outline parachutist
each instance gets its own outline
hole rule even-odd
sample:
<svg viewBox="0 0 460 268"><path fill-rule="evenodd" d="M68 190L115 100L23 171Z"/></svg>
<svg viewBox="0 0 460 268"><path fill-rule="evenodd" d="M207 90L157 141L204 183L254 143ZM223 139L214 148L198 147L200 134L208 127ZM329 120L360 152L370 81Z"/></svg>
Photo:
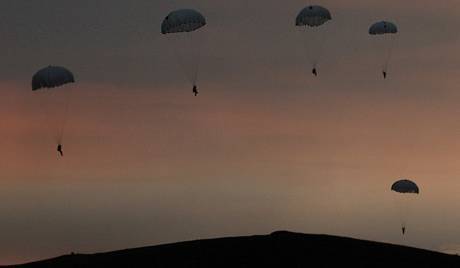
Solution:
<svg viewBox="0 0 460 268"><path fill-rule="evenodd" d="M318 75L317 70L318 69L314 68L312 70L312 74L316 76Z"/></svg>
<svg viewBox="0 0 460 268"><path fill-rule="evenodd" d="M414 194L418 195L420 191L416 183L410 180L404 179L400 180L399 180L392 184L391 189L391 191L393 191L399 194ZM401 228L402 234L404 237L406 229L405 223L406 224L405 216L403 219L402 217Z"/></svg>
<svg viewBox="0 0 460 268"><path fill-rule="evenodd" d="M384 53L387 55L385 59L384 65L382 66L383 70L382 69L383 78L386 79L387 75L387 70L388 64L392 55L393 46L396 39L398 35L398 29L397 25L391 22L387 21L382 21L374 23L370 26L369 31L370 36L381 36L382 41L385 46Z"/></svg>
<svg viewBox="0 0 460 268"><path fill-rule="evenodd" d="M194 85L193 88L193 92L194 96L197 96L199 94L198 89L196 85Z"/></svg>
<svg viewBox="0 0 460 268"><path fill-rule="evenodd" d="M190 9L179 9L171 12L164 19L161 26L161 33L165 35L177 35L185 37L190 35L189 41L185 41L185 45L182 41L177 40L175 49L181 51L185 47L197 47L197 42L201 42L203 38L200 38L201 35L194 32L207 25L206 18L201 13L196 10ZM182 62L182 63L186 77L193 73L193 77L188 77L192 79L193 86L193 93L196 97L199 93L195 84L198 78L199 72L198 64L195 64L200 61L200 54L198 49L192 49L189 51L184 51L190 56L188 64L183 64L187 62Z"/></svg>
<svg viewBox="0 0 460 268"><path fill-rule="evenodd" d="M62 146L63 145L59 144L58 143L57 150L59 153L61 157L63 157L63 153Z"/></svg>
<svg viewBox="0 0 460 268"><path fill-rule="evenodd" d="M320 36L324 35L319 33L323 31L325 30L320 30L316 33L312 33L317 31L313 31L314 28L319 27L319 29L324 29L322 26L332 20L331 12L326 8L318 5L309 5L301 10L298 14L295 20L295 25L302 28L306 30L307 34L305 35L308 39L309 47L309 56L312 67L311 71L314 76L319 76L316 68L318 63L320 62L319 51L313 51L313 47L318 49L322 46L322 42L319 42ZM316 42L312 41L316 38Z"/></svg>

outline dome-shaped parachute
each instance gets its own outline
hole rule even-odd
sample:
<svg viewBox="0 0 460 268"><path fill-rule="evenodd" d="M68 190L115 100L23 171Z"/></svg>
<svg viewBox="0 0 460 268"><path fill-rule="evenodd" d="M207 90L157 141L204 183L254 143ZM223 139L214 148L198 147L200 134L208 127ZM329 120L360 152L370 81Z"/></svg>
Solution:
<svg viewBox="0 0 460 268"><path fill-rule="evenodd" d="M74 75L67 69L63 67L55 66L48 66L36 72L32 79L32 90L35 91L44 88L52 88L61 86L66 84L75 82Z"/></svg>
<svg viewBox="0 0 460 268"><path fill-rule="evenodd" d="M400 193L410 193L419 194L419 189L416 183L412 181L403 179L405 180L400 180L396 182L391 186L391 190Z"/></svg>
<svg viewBox="0 0 460 268"><path fill-rule="evenodd" d="M296 26L305 26L316 27L322 25L328 21L332 19L332 18L331 14L329 10L321 6L312 5L312 6L305 7L305 8L300 11L296 18Z"/></svg>
<svg viewBox="0 0 460 268"><path fill-rule="evenodd" d="M301 29L302 39L304 39L305 43L304 45L307 51L308 60L309 60L312 67L312 73L316 76L318 75L317 71L317 67L319 60L321 57L323 47L325 40L328 35L327 29L325 24L332 19L331 12L327 9L321 6L314 5L310 5L302 9L298 14L295 20L295 24L297 28Z"/></svg>
<svg viewBox="0 0 460 268"><path fill-rule="evenodd" d="M369 29L369 34L372 35L392 34L396 34L398 31L397 27L394 23L385 21L381 21L381 22L374 23Z"/></svg>
<svg viewBox="0 0 460 268"><path fill-rule="evenodd" d="M204 16L199 12L195 10L191 9L181 9L172 12L168 14L168 16L164 19L162 24L161 29L162 34L178 33L183 32L189 32L194 31L206 25L206 20Z"/></svg>

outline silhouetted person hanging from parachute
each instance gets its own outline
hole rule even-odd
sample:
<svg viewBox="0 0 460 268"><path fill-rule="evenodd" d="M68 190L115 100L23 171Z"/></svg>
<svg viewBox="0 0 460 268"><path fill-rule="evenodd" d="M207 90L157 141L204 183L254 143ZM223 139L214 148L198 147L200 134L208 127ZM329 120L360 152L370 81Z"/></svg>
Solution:
<svg viewBox="0 0 460 268"><path fill-rule="evenodd" d="M314 68L312 70L312 74L316 76L318 75L317 70L318 69Z"/></svg>
<svg viewBox="0 0 460 268"><path fill-rule="evenodd" d="M406 228L404 225L402 228L402 233L404 236Z"/></svg>
<svg viewBox="0 0 460 268"><path fill-rule="evenodd" d="M194 96L197 96L199 93L198 89L196 85L194 85L193 88L193 92Z"/></svg>
<svg viewBox="0 0 460 268"><path fill-rule="evenodd" d="M386 71L382 71L382 73L385 80L387 76L387 72Z"/></svg>
<svg viewBox="0 0 460 268"><path fill-rule="evenodd" d="M57 150L59 153L61 157L63 157L63 153L62 146L63 145L59 144L58 143Z"/></svg>

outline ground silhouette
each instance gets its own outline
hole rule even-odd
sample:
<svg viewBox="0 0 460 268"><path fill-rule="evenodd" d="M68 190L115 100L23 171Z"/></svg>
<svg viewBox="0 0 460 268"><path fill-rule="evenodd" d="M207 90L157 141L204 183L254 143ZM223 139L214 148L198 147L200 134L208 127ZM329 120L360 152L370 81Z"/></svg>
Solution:
<svg viewBox="0 0 460 268"><path fill-rule="evenodd" d="M295 233L284 231L280 231L267 235L222 238L192 241L94 254L79 254L67 255L56 258L12 267L38 268L43 267L134 267L138 268L147 267L285 267L460 267L460 257L426 250L369 241L325 235L314 235Z"/></svg>

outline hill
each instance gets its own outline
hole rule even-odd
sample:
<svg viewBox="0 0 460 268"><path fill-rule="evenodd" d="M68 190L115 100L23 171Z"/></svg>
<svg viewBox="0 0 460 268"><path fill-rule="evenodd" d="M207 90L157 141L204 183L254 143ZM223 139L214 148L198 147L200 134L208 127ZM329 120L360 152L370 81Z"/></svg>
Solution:
<svg viewBox="0 0 460 268"><path fill-rule="evenodd" d="M43 267L51 268L58 267L134 267L138 268L147 267L285 267L460 267L460 257L426 250L388 244L334 236L301 234L283 231L279 231L268 235L222 238L192 241L94 254L78 254L62 256L56 258L12 267L36 268Z"/></svg>

